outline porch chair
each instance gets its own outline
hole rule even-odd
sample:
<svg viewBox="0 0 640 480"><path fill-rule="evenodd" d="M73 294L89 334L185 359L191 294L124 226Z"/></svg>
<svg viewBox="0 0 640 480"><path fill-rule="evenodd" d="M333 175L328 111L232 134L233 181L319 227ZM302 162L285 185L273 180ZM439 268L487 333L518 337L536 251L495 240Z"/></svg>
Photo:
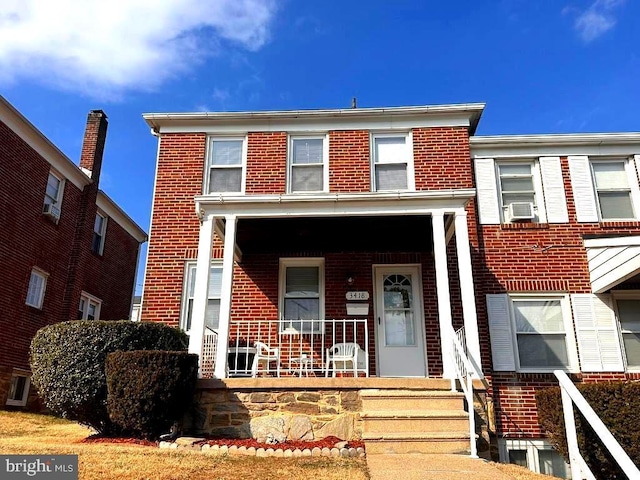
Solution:
<svg viewBox="0 0 640 480"><path fill-rule="evenodd" d="M255 344L256 351L252 366L251 376L256 378L261 367L265 371L269 372L270 364L275 361L276 365L276 369L277 377L280 377L280 353L278 347L270 347L266 344L262 342L256 341Z"/></svg>
<svg viewBox="0 0 640 480"><path fill-rule="evenodd" d="M331 368L331 364L333 364L333 377L336 377L336 370L346 371L349 365L353 372L354 377L357 377L358 365L358 355L361 350L360 346L356 343L351 342L349 343L339 343L335 344L331 347L326 349L326 354L325 377L329 377L329 371Z"/></svg>

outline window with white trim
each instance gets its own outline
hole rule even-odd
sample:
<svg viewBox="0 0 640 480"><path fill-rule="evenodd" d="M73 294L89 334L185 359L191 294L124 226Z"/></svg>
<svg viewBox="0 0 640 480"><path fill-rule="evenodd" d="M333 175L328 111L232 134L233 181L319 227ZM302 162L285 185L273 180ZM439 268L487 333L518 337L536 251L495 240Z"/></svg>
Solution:
<svg viewBox="0 0 640 480"><path fill-rule="evenodd" d="M26 299L26 305L40 309L42 309L43 302L45 293L48 274L40 269L34 268L31 272Z"/></svg>
<svg viewBox="0 0 640 480"><path fill-rule="evenodd" d="M206 193L240 193L244 191L244 166L246 163L246 141L243 137L225 138L211 137L208 141L208 156L206 182Z"/></svg>
<svg viewBox="0 0 640 480"><path fill-rule="evenodd" d="M64 177L50 170L45 191L43 209L43 213L54 219L56 223L60 219L62 198L64 189Z"/></svg>
<svg viewBox="0 0 640 480"><path fill-rule="evenodd" d="M78 309L78 319L83 320L99 320L100 316L100 312L101 306L102 301L96 297L85 292L82 292L80 297Z"/></svg>
<svg viewBox="0 0 640 480"><path fill-rule="evenodd" d="M281 259L280 272L280 318L286 321L281 323L281 333L317 333L322 331L324 312L324 258L300 258L298 259Z"/></svg>
<svg viewBox="0 0 640 480"><path fill-rule="evenodd" d="M219 324L220 303L222 278L222 265L218 263L212 263L209 275L209 285L206 312L205 315L205 327L213 331L217 331ZM185 279L183 287L183 299L181 317L181 327L185 332L189 332L192 324L193 304L195 296L196 266L196 262L187 262L185 270Z"/></svg>
<svg viewBox="0 0 640 480"><path fill-rule="evenodd" d="M373 134L372 139L372 191L385 191L414 190L415 186L412 149L413 149L411 134Z"/></svg>
<svg viewBox="0 0 640 480"><path fill-rule="evenodd" d="M538 222L544 218L542 187L539 170L537 162L531 161L523 161L517 162L510 161L496 163L499 197L502 219L504 223L523 220Z"/></svg>
<svg viewBox="0 0 640 480"><path fill-rule="evenodd" d="M487 296L487 301L494 370L499 371L545 372L557 369L575 370L578 364L569 301L566 295L501 294Z"/></svg>
<svg viewBox="0 0 640 480"><path fill-rule="evenodd" d="M288 193L313 192L322 192L328 190L328 137L324 135L322 136L306 136L302 137L294 136L290 137L289 144L288 167Z"/></svg>
<svg viewBox="0 0 640 480"><path fill-rule="evenodd" d="M608 221L613 220L625 220L637 218L634 208L631 185L633 181L637 183L633 169L628 160L622 159L617 160L592 160L590 164L593 178L593 181L600 218L602 220Z"/></svg>
<svg viewBox="0 0 640 480"><path fill-rule="evenodd" d="M107 217L99 212L97 212L95 217L93 234L92 243L92 251L99 255L103 254L107 221Z"/></svg>
<svg viewBox="0 0 640 480"><path fill-rule="evenodd" d="M29 376L16 374L14 373L12 376L8 395L6 405L11 406L25 406L27 403L30 384L30 380Z"/></svg>
<svg viewBox="0 0 640 480"><path fill-rule="evenodd" d="M615 301L623 349L626 360L627 368L633 370L640 370L640 298L637 293L634 294L621 296L617 295Z"/></svg>
<svg viewBox="0 0 640 480"><path fill-rule="evenodd" d="M570 478L570 470L569 466L564 459L547 441L539 439L534 440L530 439L501 439L499 442L500 458L502 463L506 463L515 464L530 469L531 471L560 478Z"/></svg>

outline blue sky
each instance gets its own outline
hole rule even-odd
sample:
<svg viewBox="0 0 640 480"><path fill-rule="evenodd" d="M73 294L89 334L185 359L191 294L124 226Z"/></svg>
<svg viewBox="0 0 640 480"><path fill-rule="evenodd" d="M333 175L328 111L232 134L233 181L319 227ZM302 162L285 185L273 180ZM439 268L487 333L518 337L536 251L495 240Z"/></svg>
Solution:
<svg viewBox="0 0 640 480"><path fill-rule="evenodd" d="M477 135L501 134L640 131L640 28L640 2L633 0L572 0L421 1L185 0L82 0L2 0L0 7L0 92L73 160L78 161L86 115L90 109L104 109L110 122L100 186L145 230L149 228L156 144L140 114L154 112L346 108L355 95L359 107L487 102Z"/></svg>

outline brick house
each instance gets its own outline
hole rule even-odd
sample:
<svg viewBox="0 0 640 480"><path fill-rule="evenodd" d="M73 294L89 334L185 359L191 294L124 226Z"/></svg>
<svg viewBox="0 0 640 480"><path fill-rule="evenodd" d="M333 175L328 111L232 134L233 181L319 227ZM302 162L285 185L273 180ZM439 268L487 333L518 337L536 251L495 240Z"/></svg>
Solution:
<svg viewBox="0 0 640 480"><path fill-rule="evenodd" d="M32 337L39 328L59 321L77 319L129 319L140 245L146 240L146 234L98 187L107 127L107 116L101 111L91 111L88 117L79 168L6 100L0 96L0 164L3 188L0 194L0 257L3 268L3 280L0 285L0 406L31 407L37 399L34 389L30 389L29 348Z"/></svg>
<svg viewBox="0 0 640 480"><path fill-rule="evenodd" d="M143 296L142 321L160 321L183 328L190 334L190 350L201 355L201 386L245 407L245 420L238 408L226 417L215 414L203 395L203 420L196 427L209 432L254 420L252 411L311 412L313 426L324 425L317 415L356 412L352 433L368 440L369 451L436 451L461 449L447 426L426 434L426 396L412 407L422 391L449 388L443 380L457 377L456 354L461 343L474 372L476 393L484 400L477 406L498 443L501 460L525 463L534 470L562 475L565 465L546 442L536 420L534 391L555 384L552 369L565 369L581 381L632 377L636 345L633 315L640 310L640 296L634 298L634 277L640 268L640 203L636 165L640 151L640 134L556 135L483 137L474 135L484 107L483 103L419 107L263 112L146 114L145 119L159 140L150 243ZM412 427L392 422L388 413L393 397ZM309 406L297 395L306 389L319 391L319 405ZM329 392L337 389L357 404L341 409ZM251 397L253 390L272 391L272 396ZM429 435L440 447L422 445ZM337 351L335 344L346 344L351 350Z"/></svg>

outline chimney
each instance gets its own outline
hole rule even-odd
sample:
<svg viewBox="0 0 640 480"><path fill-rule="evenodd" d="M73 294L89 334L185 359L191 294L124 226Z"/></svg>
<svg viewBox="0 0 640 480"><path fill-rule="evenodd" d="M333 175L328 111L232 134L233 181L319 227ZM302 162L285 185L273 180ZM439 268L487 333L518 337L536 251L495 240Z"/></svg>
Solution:
<svg viewBox="0 0 640 480"><path fill-rule="evenodd" d="M80 159L80 166L83 171L92 178L96 185L99 183L100 174L106 137L108 122L106 114L101 110L91 110L88 115Z"/></svg>

